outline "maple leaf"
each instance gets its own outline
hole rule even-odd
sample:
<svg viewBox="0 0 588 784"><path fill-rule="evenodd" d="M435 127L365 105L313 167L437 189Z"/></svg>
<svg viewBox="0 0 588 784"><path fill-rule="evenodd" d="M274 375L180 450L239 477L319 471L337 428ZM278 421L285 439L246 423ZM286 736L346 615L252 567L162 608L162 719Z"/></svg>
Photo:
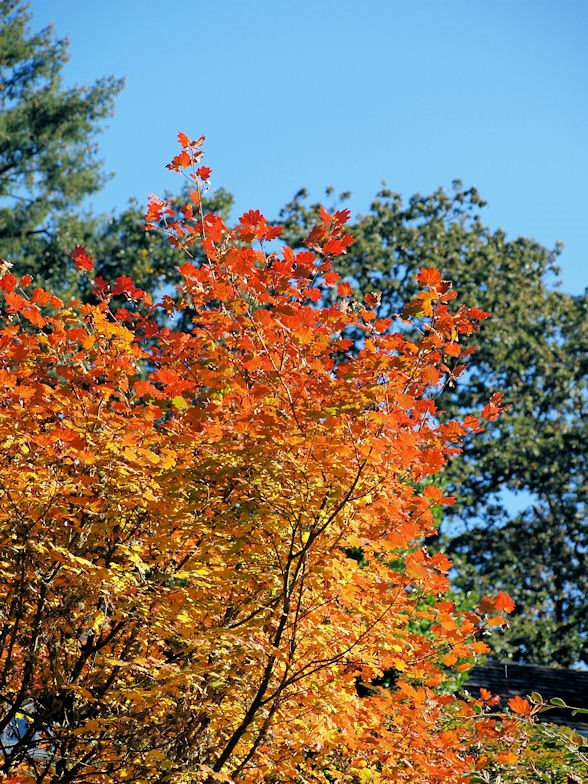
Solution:
<svg viewBox="0 0 588 784"><path fill-rule="evenodd" d="M332 238L325 243L322 249L323 253L333 256L337 256L346 252L346 250L354 241L351 235L347 234L339 238Z"/></svg>
<svg viewBox="0 0 588 784"><path fill-rule="evenodd" d="M4 291L13 292L18 282L16 277L11 273L5 273L0 279L0 289Z"/></svg>
<svg viewBox="0 0 588 784"><path fill-rule="evenodd" d="M499 591L496 597L495 602L495 606L498 611L503 611L507 613L511 613L515 608L515 603L511 597L503 591Z"/></svg>
<svg viewBox="0 0 588 784"><path fill-rule="evenodd" d="M349 221L352 212L348 209L344 209L334 212L333 218L334 222L341 226Z"/></svg>
<svg viewBox="0 0 588 784"><path fill-rule="evenodd" d="M37 327L43 327L46 322L41 313L38 307L34 306L27 306L21 309L22 315L32 324Z"/></svg>
<svg viewBox="0 0 588 784"><path fill-rule="evenodd" d="M340 277L338 273L334 271L328 271L323 277L325 285L331 286L335 284L339 281Z"/></svg>
<svg viewBox="0 0 588 784"><path fill-rule="evenodd" d="M196 174L204 181L208 180L212 172L211 168L207 166L201 166L196 170Z"/></svg>
<svg viewBox="0 0 588 784"><path fill-rule="evenodd" d="M370 308L377 308L381 303L381 292L369 292L364 298L365 304Z"/></svg>
<svg viewBox="0 0 588 784"><path fill-rule="evenodd" d="M84 271L92 271L94 267L94 262L93 260L82 245L76 245L70 255L77 269Z"/></svg>
<svg viewBox="0 0 588 784"><path fill-rule="evenodd" d="M113 295L124 294L135 299L142 299L144 292L140 288L136 287L131 278L127 276L119 276L116 280L111 289Z"/></svg>
<svg viewBox="0 0 588 784"><path fill-rule="evenodd" d="M148 198L148 204L145 217L146 227L148 228L152 228L156 226L164 216L171 216L175 213L169 207L172 201L165 201L153 194L150 194Z"/></svg>
<svg viewBox="0 0 588 784"><path fill-rule="evenodd" d="M519 761L519 757L513 752L510 751L506 752L502 752L497 755L497 759L499 763L503 764L514 765Z"/></svg>
<svg viewBox="0 0 588 784"><path fill-rule="evenodd" d="M179 171L184 168L188 167L192 162L192 156L185 150L183 150L175 156L169 164L167 164L167 168L174 171Z"/></svg>
<svg viewBox="0 0 588 784"><path fill-rule="evenodd" d="M505 410L502 400L502 394L498 393L494 393L489 402L484 407L482 411L482 416L489 421L493 421L497 419L500 414Z"/></svg>
<svg viewBox="0 0 588 784"><path fill-rule="evenodd" d="M436 287L442 282L442 274L435 268L422 268L417 275L417 280L420 285L431 287Z"/></svg>
<svg viewBox="0 0 588 784"><path fill-rule="evenodd" d="M529 702L519 696L512 697L508 701L508 705L513 712L523 715L531 715L531 706Z"/></svg>
<svg viewBox="0 0 588 784"><path fill-rule="evenodd" d="M327 225L330 225L332 221L332 218L330 214L321 206L319 206L319 215L322 222Z"/></svg>
<svg viewBox="0 0 588 784"><path fill-rule="evenodd" d="M188 136L184 133L182 132L178 132L177 139L179 143L182 147L186 148L190 146L190 140Z"/></svg>

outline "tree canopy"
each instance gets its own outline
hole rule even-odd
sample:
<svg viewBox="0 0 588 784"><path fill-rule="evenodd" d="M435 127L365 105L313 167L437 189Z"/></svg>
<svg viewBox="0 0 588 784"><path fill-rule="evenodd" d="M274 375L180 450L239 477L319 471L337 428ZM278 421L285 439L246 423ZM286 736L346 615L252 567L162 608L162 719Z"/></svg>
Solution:
<svg viewBox="0 0 588 784"><path fill-rule="evenodd" d="M353 285L359 299L377 291L380 300L375 307L380 319L394 313L417 292L415 277L420 267L433 265L457 286L464 300L492 313L476 337L477 351L466 374L441 393L440 405L448 419L475 411L492 391L501 390L509 410L480 437L466 444L464 457L452 462L445 475L448 494L457 493L459 501L443 515L442 530L445 544L460 567L454 583L464 594L481 594L497 587L517 596L517 607L506 634L495 642L494 654L516 660L566 666L587 660L588 634L586 488L582 458L588 448L586 425L586 295L572 296L559 291L558 247L552 250L527 237L509 238L503 231L490 229L483 221L484 202L476 190L454 183L453 190L413 196L407 202L387 188L379 193L368 212L351 223L356 242L334 261L338 272ZM92 296L87 280L80 279L66 251L81 243L94 255L96 272L109 281L125 275L156 298L181 282L176 251L143 230L143 206L133 200L121 213L93 218L79 214L80 201L104 182L94 139L103 119L110 115L121 83L111 78L83 88L62 89L61 70L66 58L66 41L55 40L50 29L31 35L26 7L15 0L1 0L0 71L4 88L0 93L0 238L3 254L17 264L20 274L29 273L64 298ZM286 240L299 248L318 218L318 205L309 205L302 191L281 212ZM218 213L228 221L233 196L221 189L203 194L204 211ZM189 327L188 314L174 313L175 325ZM364 335L350 326L349 334L359 348ZM189 200L189 186L174 201L175 208ZM193 248L197 265L206 259L200 248ZM162 324L167 317L162 310L156 315Z"/></svg>
<svg viewBox="0 0 588 784"><path fill-rule="evenodd" d="M359 292L379 292L378 316L387 318L415 293L415 274L424 264L433 264L455 283L463 299L491 313L474 339L477 349L466 374L443 390L438 402L448 417L463 416L477 408L491 390L502 392L509 409L478 438L467 443L463 456L451 463L446 473L447 491L458 495L458 501L443 517L444 542L460 567L455 584L467 592L499 587L517 596L517 607L506 635L496 640L495 654L516 660L566 666L586 660L588 649L588 587L585 561L588 551L584 458L588 448L586 417L587 298L559 292L558 247L552 251L527 238L509 239L502 230L490 230L480 219L484 203L475 189L467 190L457 181L450 193L440 190L429 196L414 195L405 205L399 195L383 189L367 214L352 223L356 242L336 262L337 270L356 285ZM295 245L306 234L317 213L317 205L308 205L303 191L282 212L288 240Z"/></svg>
<svg viewBox="0 0 588 784"><path fill-rule="evenodd" d="M482 781L509 772L525 782L536 754L532 718L538 707L517 696L507 712L492 716L493 695L457 698L449 689L451 670L466 671L488 648L481 636L502 625L515 603L503 592L484 597L475 611L459 611L449 597L448 558L423 544L435 530L435 509L453 503L434 478L467 439L502 413L498 395L473 415L440 423L436 399L439 390L464 372L449 361L471 353L464 343L487 314L465 306L451 307L456 293L433 267L418 272L419 290L398 319L378 318L375 296L356 304L350 286L333 270L333 261L350 247L346 211L321 212L304 251L266 247L280 232L257 211L246 212L232 230L217 214L200 212L202 186L209 169L199 166L203 142L179 135L182 150L171 166L190 170L196 186L180 213L163 198L150 201L147 224L163 228L178 253L185 253L178 291L156 303L126 275L109 283L94 273L94 261L82 245L72 251L73 264L91 280L93 302L64 305L54 294L5 269L0 279L4 311L0 354L2 471L0 517L0 764L6 780L20 784L130 782L404 782ZM162 326L154 316L159 309L190 317L187 330ZM377 688L377 678L394 667L395 689ZM363 332L359 351L344 334L351 329ZM198 266L189 259L197 245L206 257Z"/></svg>

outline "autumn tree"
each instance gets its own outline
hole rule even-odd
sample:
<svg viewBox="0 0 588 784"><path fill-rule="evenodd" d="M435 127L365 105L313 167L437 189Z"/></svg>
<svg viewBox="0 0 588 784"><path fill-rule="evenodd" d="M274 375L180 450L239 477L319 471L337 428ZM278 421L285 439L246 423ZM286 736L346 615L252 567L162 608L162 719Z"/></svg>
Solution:
<svg viewBox="0 0 588 784"><path fill-rule="evenodd" d="M50 27L33 34L29 28L31 17L26 4L18 0L0 0L0 243L3 255L19 265L20 271L35 274L38 280L50 281L64 287L71 264L65 252L73 247L75 237L92 227L92 222L74 215L82 200L99 189L105 179L95 139L104 119L112 115L115 97L122 88L122 81L111 77L98 80L93 85L70 88L63 87L62 69L67 59L67 40L55 38Z"/></svg>
<svg viewBox="0 0 588 784"><path fill-rule="evenodd" d="M493 586L518 595L519 601L507 634L496 639L494 651L498 656L567 666L587 659L588 615L585 558L587 550L586 495L582 458L588 447L585 412L586 296L573 297L557 291L557 254L526 238L508 239L502 231L490 231L481 218L482 201L478 193L457 183L453 192L414 196L406 204L390 190L379 193L369 213L352 225L357 241L336 263L338 271L359 285L359 292L381 291L380 317L395 311L415 293L415 275L420 267L434 265L456 284L465 299L494 314L475 339L480 351L456 388L445 387L441 406L450 418L474 412L492 389L502 389L510 406L508 413L466 446L465 456L451 464L445 475L449 494L459 487L459 502L444 516L444 535L460 569L456 584L464 593L489 591ZM79 277L66 251L84 242L96 256L96 272L108 280L125 275L154 296L179 281L174 251L142 230L142 207L133 201L120 214L100 217L81 216L76 211L84 197L95 192L105 180L94 140L103 120L110 116L121 82L110 77L87 87L63 89L61 71L67 56L66 40L56 39L50 29L31 34L26 6L17 0L0 0L0 171L0 241L3 254L63 298L91 296L87 282ZM287 240L294 246L306 236L317 216L299 196L283 212ZM208 193L206 211L220 212L226 221L232 196L221 191ZM184 311L174 323L187 327ZM196 248L196 264L205 260Z"/></svg>
<svg viewBox="0 0 588 784"><path fill-rule="evenodd" d="M440 423L435 397L444 385L461 374L470 351L463 343L486 313L464 306L449 308L456 294L436 270L424 267L418 275L421 288L396 325L375 315L376 296L359 305L331 265L351 244L345 211L321 214L304 250L267 251L267 244L280 235L256 210L245 213L231 230L218 215L201 211L201 190L211 171L201 164L202 142L180 134L181 151L170 164L194 179L191 201L178 213L167 200L151 199L146 223L165 232L177 251L182 284L158 304L128 277L94 278L94 261L81 245L72 252L73 263L93 281L92 303L63 303L53 294L6 269L0 279L5 324L0 333L0 436L3 449L0 518L0 762L5 780L21 784L227 781L240 782L446 782L527 764L527 727L535 708L523 698L512 701L510 713L492 717L493 696L460 700L447 691L447 667L465 671L488 646L479 637L503 622L514 603L504 592L484 599L475 612L459 612L447 597L449 560L422 544L435 531L434 509L453 503L432 480L465 439L501 413L500 400L494 397L477 416ZM160 326L156 311L190 317L188 330ZM398 673L393 691L373 684L391 667ZM363 347L355 353L345 331L362 330ZM189 258L199 246L207 261L197 266ZM111 307L122 296L126 306Z"/></svg>
<svg viewBox="0 0 588 784"><path fill-rule="evenodd" d="M454 283L464 299L492 313L475 336L476 352L467 371L455 384L445 385L438 402L449 418L462 417L478 409L491 390L501 390L509 409L478 438L467 441L463 454L449 465L444 474L448 492L459 495L456 504L445 512L442 525L446 545L459 567L455 583L465 593L500 588L517 596L517 607L506 632L493 640L494 654L515 660L567 666L586 660L588 652L588 587L585 561L588 550L584 456L588 450L586 415L587 295L572 296L559 291L558 253L524 237L509 239L502 230L490 230L482 220L483 201L475 189L467 190L457 181L449 194L441 189L430 195L417 194L405 202L389 189L380 192L366 215L357 219L352 227L356 242L334 263L339 273L358 287L358 295L379 292L377 315L386 318L416 293L415 275L421 266L432 264ZM282 212L286 238L295 246L301 242L318 214L318 205L309 205L303 191ZM356 330L351 336L361 345L362 335Z"/></svg>
<svg viewBox="0 0 588 784"><path fill-rule="evenodd" d="M510 407L480 438L467 442L464 456L450 465L444 475L449 494L459 488L459 501L444 514L442 528L445 544L460 567L454 584L464 596L500 588L518 596L517 608L504 635L494 638L494 655L515 660L567 666L586 660L588 633L588 588L584 563L587 550L586 495L582 457L588 449L585 411L586 389L586 295L573 296L558 291L557 249L551 250L528 238L509 239L502 230L491 230L482 221L483 200L474 189L465 190L457 181L451 193L440 190L428 196L415 195L405 204L399 195L386 190L379 193L369 213L351 224L357 241L334 262L339 273L357 286L358 294L379 291L378 315L385 318L417 293L416 274L422 266L432 264L455 282L464 299L492 313L475 338L478 350L457 385L444 388L440 406L450 419L476 411L492 389L501 389ZM131 207L84 238L97 253L98 272L113 278L125 271L153 293L162 284L179 282L173 250L144 235L138 207ZM308 205L302 192L282 212L286 240L300 248L318 215L318 205ZM211 210L222 207L225 220L231 197L222 192L212 194ZM356 331L350 335L361 346L362 332Z"/></svg>

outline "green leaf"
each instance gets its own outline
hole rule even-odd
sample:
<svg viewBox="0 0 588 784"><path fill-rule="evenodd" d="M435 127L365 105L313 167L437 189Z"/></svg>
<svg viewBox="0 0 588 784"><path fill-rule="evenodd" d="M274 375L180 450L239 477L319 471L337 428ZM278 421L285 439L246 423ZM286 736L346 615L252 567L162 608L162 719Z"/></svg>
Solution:
<svg viewBox="0 0 588 784"><path fill-rule="evenodd" d="M557 697L550 699L550 704L557 706L564 707L568 707L564 700L558 697Z"/></svg>

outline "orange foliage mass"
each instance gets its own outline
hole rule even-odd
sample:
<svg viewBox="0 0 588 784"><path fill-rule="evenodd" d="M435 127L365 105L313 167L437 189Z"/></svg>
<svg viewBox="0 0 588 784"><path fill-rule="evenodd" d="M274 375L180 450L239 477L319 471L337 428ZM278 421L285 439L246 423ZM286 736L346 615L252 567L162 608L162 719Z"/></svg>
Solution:
<svg viewBox="0 0 588 784"><path fill-rule="evenodd" d="M487 621L512 606L504 595L478 612L459 613L447 599L449 561L427 553L422 540L436 531L432 508L453 501L430 483L473 424L438 424L434 395L450 376L442 357L455 355L460 336L475 331L478 314L448 304L454 293L434 270L420 273L425 289L404 315L418 314L420 333L374 323L373 312L349 303L347 283L333 300L332 258L349 247L345 213L323 214L311 237L312 251L267 253L262 242L278 235L258 212L245 213L234 232L217 216L174 211L154 196L147 217L184 250L201 241L209 259L201 266L181 261L183 281L176 294L157 305L128 279L95 282L93 304L63 303L37 287L32 294L8 272L1 280L5 315L0 337L0 441L3 448L0 521L0 693L3 727L24 716L29 730L23 754L8 746L0 758L5 775L21 782L178 782L225 780L248 784L263 782L454 782L485 765L494 752L507 753L522 730L515 720L493 721L481 702L458 700L444 689L448 666L469 667L486 646L478 638ZM202 189L201 144L181 135L182 151L170 168L192 167L196 191ZM188 332L159 327L153 318L159 308L191 315ZM388 669L398 674L394 690L373 688L360 699L357 683L380 677ZM349 326L364 331L363 348L353 355L343 335ZM75 248L77 266L92 273L85 249ZM127 299L124 311L111 312L113 292Z"/></svg>

